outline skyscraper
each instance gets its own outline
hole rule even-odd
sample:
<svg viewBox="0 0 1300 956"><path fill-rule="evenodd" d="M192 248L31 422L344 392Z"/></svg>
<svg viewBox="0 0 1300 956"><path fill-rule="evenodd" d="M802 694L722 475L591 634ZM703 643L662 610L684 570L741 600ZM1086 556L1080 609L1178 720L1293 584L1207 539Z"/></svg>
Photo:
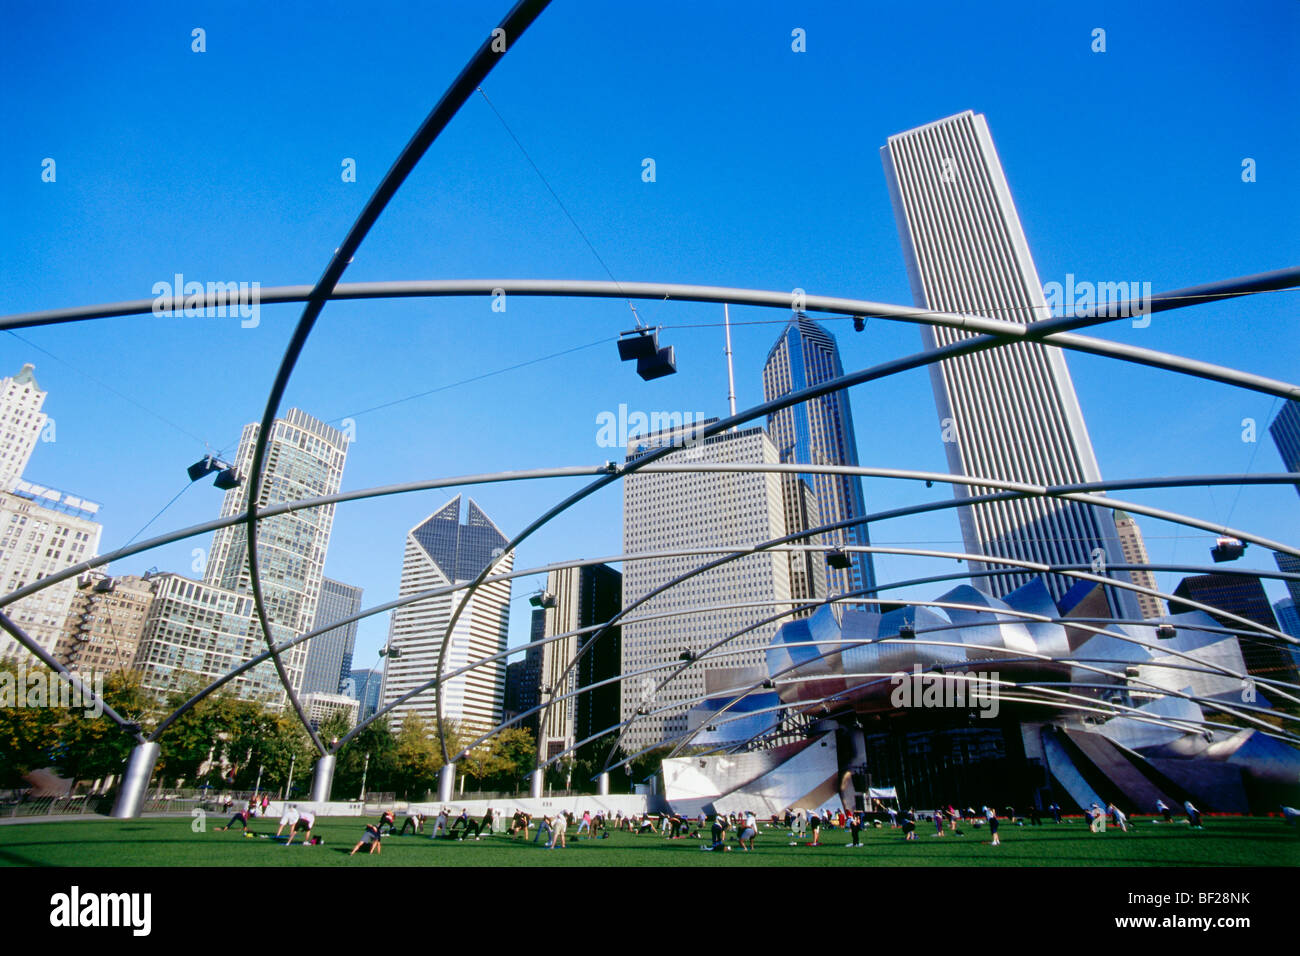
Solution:
<svg viewBox="0 0 1300 956"><path fill-rule="evenodd" d="M154 598L148 610L135 662L142 674L142 686L161 701L175 693L192 693L263 652L266 648L249 594L166 572L153 578ZM286 698L273 663L268 659L226 684L226 689L241 699L256 701L270 707L282 707Z"/></svg>
<svg viewBox="0 0 1300 956"><path fill-rule="evenodd" d="M768 417L768 431L782 463L856 466L859 462L848 393L844 390L773 413ZM764 398L769 401L844 375L835 339L817 323L801 314L792 318L769 353L763 370ZM810 473L781 476L787 534L814 526L807 521L829 524L867 514L861 477ZM822 582L832 595L875 586L874 567L870 553L851 553L851 566L843 570L825 566L825 557L802 552L790 554L792 596L798 599L823 597ZM859 525L822 535L807 542L844 545L869 545L867 525ZM816 503L815 511L809 508L800 483L811 489Z"/></svg>
<svg viewBox="0 0 1300 956"><path fill-rule="evenodd" d="M1248 574L1213 573L1183 578L1173 593L1176 597L1187 598L1275 629L1280 629L1259 577ZM1296 664L1289 647L1280 639L1266 635L1251 636L1254 632L1247 626L1218 614L1209 612L1221 625L1237 631L1246 668L1249 674L1294 683L1297 679ZM1192 610L1189 606L1171 600L1170 612L1177 614Z"/></svg>
<svg viewBox="0 0 1300 956"><path fill-rule="evenodd" d="M605 564L552 571L548 576L546 590L555 596L556 607L545 610L544 638L595 625L610 619L620 610L622 598L622 575ZM572 636L546 644L542 650L541 681L556 697L569 694L581 687L618 674L621 663L620 629L616 626L600 636L592 648L561 682L561 676L577 655L593 639L593 633ZM619 721L620 696L617 684L610 684L558 703L551 708L543 729L543 754L547 759Z"/></svg>
<svg viewBox="0 0 1300 956"><path fill-rule="evenodd" d="M48 418L41 410L47 393L40 388L34 377L34 365L24 364L18 374L0 379L0 491L9 491L12 481L22 476Z"/></svg>
<svg viewBox="0 0 1300 956"><path fill-rule="evenodd" d="M1292 399L1287 401L1268 428L1288 472L1300 472L1300 401ZM1300 484L1295 488L1300 494Z"/></svg>
<svg viewBox="0 0 1300 956"><path fill-rule="evenodd" d="M338 694L352 669L352 658L357 632L358 622L354 621L318 635L309 641L301 693ZM320 594L312 630L320 628L360 612L363 590L328 578L322 578Z"/></svg>
<svg viewBox="0 0 1300 956"><path fill-rule="evenodd" d="M1133 565L1149 563L1149 559L1140 530L1134 518L1125 512L1116 510L1113 514L1125 563ZM1143 619L1150 619L1162 617L1166 614L1163 600L1147 594L1135 594ZM1148 570L1129 572L1133 584L1156 590L1156 581L1154 575Z"/></svg>
<svg viewBox="0 0 1300 956"><path fill-rule="evenodd" d="M97 504L19 478L11 481L12 492L0 492L0 593L9 593L96 555L103 526L92 519L99 509ZM76 580L71 578L45 588L3 608L6 614L46 651L53 652L64 631L76 589ZM0 657L25 658L29 653L5 632L0 632Z"/></svg>
<svg viewBox="0 0 1300 956"><path fill-rule="evenodd" d="M1300 574L1300 558L1292 555L1279 552L1273 552L1275 564L1282 573ZM1300 580L1284 580L1284 584L1292 600L1300 607Z"/></svg>
<svg viewBox="0 0 1300 956"><path fill-rule="evenodd" d="M1024 324L1051 316L985 117L968 111L891 137L881 153L916 306L932 310L983 315ZM969 476L1048 484L1100 481L1101 476L1065 360L1059 349L1022 341L932 364L930 370L950 472ZM961 507L960 518L967 553L1056 564L1091 564L1098 549L1110 566L1123 561L1114 521L1108 510L1058 499L1022 498ZM997 562L971 562L975 582L999 597L1028 582L1033 573L978 577ZM921 325L924 345L929 350L971 337L969 333L946 326ZM1111 610L1129 619L1141 613L1131 592L1110 588ZM1071 578L1049 575L1048 586L1057 598L1072 584ZM985 489L957 485L954 490L959 498L986 493Z"/></svg>
<svg viewBox="0 0 1300 956"><path fill-rule="evenodd" d="M359 701L358 721L367 719L378 710L382 690L383 672L378 670L364 669L354 670L345 678L343 692Z"/></svg>
<svg viewBox="0 0 1300 956"><path fill-rule="evenodd" d="M23 477L36 444L48 419L41 410L46 396L34 378L33 366L26 363L16 375L0 379L0 593L8 593L96 555L102 529L96 519L100 505L80 497L30 482ZM53 652L64 630L77 585L70 579L45 588L4 608L6 614L46 651ZM6 632L0 632L0 658L25 658L29 653Z"/></svg>
<svg viewBox="0 0 1300 956"><path fill-rule="evenodd" d="M484 568L491 566L496 573L508 573L513 565L514 554L503 552L508 539L471 498L466 521L460 522L461 495L457 496L407 532L399 595L405 596L474 579ZM436 676L440 647L454 608L464 599L463 591L429 598L395 609L390 620L389 647L383 690L384 707ZM459 618L448 646L444 674L505 650L507 645L511 581L499 581L481 586ZM497 660L443 684L444 718L457 721L470 730L486 731L500 722L503 707L506 664ZM437 719L432 689L392 710L393 727L398 730L405 715L415 711L430 725Z"/></svg>
<svg viewBox="0 0 1300 956"><path fill-rule="evenodd" d="M274 640L278 643L310 630L315 622L335 506L327 505L260 520L256 539L263 594ZM276 421L266 450L258 507L334 494L340 489L349 440L344 433L295 408ZM241 523L217 530L203 578L207 584L251 595L246 527ZM235 461L239 474L248 477L260 426L254 422L244 427ZM296 691L301 689L307 646L298 644L280 657ZM225 493L221 511L223 518L247 510L248 481Z"/></svg>
<svg viewBox="0 0 1300 956"><path fill-rule="evenodd" d="M1294 600L1289 597L1274 602L1272 606L1279 625L1279 629L1300 640L1300 613L1297 609ZM1296 652L1293 648L1293 657Z"/></svg>
<svg viewBox="0 0 1300 956"><path fill-rule="evenodd" d="M746 556L683 582L635 609L633 618L678 611L689 612L652 621L622 624L622 720L644 711L624 739L623 748L631 753L686 731L690 701L716 689L710 681L724 672L762 664L777 622L753 628L723 649L725 655L693 665L660 694L654 688L672 672L666 668L635 676L648 668L678 661L685 651L695 653L791 606L790 565L784 553L768 551ZM704 548L728 549L751 546L787 533L780 476L774 473L643 473L633 473L624 480L624 550L625 554ZM662 462L776 463L777 451L762 428L754 427L717 435L666 456ZM708 556L693 555L626 562L623 580L624 606L712 558ZM670 431L641 437L629 461L651 448L680 441L680 434ZM749 602L763 605L711 611L707 608ZM659 715L650 713L664 706L671 708Z"/></svg>
<svg viewBox="0 0 1300 956"><path fill-rule="evenodd" d="M97 569L84 575L78 581L63 633L53 655L68 668L84 673L132 669L154 594L154 587L150 578L131 575L112 577Z"/></svg>
<svg viewBox="0 0 1300 956"><path fill-rule="evenodd" d="M1300 640L1300 612L1293 598L1289 597L1273 603L1273 607L1280 629L1289 635ZM1294 645L1289 648L1292 659L1300 670L1300 646Z"/></svg>
<svg viewBox="0 0 1300 956"><path fill-rule="evenodd" d="M503 716L503 721L536 708L541 702L541 681L543 650L540 646L527 649L524 659L511 662L507 667L507 678ZM539 607L532 610L529 643L534 643L543 639L545 635L546 611ZM536 740L540 721L540 713L532 713L512 726L529 731Z"/></svg>

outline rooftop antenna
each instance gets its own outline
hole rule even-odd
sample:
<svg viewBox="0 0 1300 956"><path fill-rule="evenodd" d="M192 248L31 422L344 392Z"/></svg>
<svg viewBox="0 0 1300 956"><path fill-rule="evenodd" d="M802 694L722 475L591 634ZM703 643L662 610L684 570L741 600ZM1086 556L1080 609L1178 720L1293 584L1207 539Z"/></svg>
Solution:
<svg viewBox="0 0 1300 956"><path fill-rule="evenodd" d="M731 332L728 303L724 303L724 320L726 344L725 353L727 362L728 378L728 399L731 418L736 415L735 387L734 382L734 370L732 357ZM735 430L734 425L731 430Z"/></svg>

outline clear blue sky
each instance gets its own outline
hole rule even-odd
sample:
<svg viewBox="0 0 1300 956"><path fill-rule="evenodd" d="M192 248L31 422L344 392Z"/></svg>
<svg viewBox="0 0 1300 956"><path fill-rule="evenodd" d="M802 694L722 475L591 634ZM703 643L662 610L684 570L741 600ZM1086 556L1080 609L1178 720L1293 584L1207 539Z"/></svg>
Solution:
<svg viewBox="0 0 1300 956"><path fill-rule="evenodd" d="M1300 161L1300 4L1283 0L1243 8L1217 3L810 4L555 2L486 81L487 93L617 278L718 284L911 302L878 154L888 135L970 108L986 114L1043 281L1150 281L1156 291L1296 264ZM0 314L147 297L176 272L196 280L313 283L387 166L505 8L504 3L27 4L8 8L0 38ZM677 349L679 375L646 384L616 358L612 338L631 324L626 302L512 298L504 315L480 299L329 304L294 375L286 401L331 422L354 415L357 429L343 487L512 468L599 463L614 454L596 445L596 415L618 407L725 412L720 307L655 302L639 307ZM0 371L34 362L57 439L37 447L28 477L103 502L104 551L126 542L187 483L183 468L210 446L232 452L243 424L257 419L300 306L263 306L257 329L232 320L139 316L0 335ZM365 242L344 281L474 277L609 277L485 103L474 97L430 151ZM1269 397L1074 353L1068 360L1105 476L1281 470L1265 428L1279 404ZM1296 381L1300 373L1294 292L1158 315L1145 330L1121 321L1094 334ZM396 596L405 532L450 496L434 493L344 506L337 515L326 573L364 588L367 606ZM918 371L852 393L862 463L946 471L927 372ZM1132 498L1295 541L1300 505L1293 488L1132 493ZM517 567L621 550L621 493L615 485L524 544ZM738 403L761 401L760 367L785 318L767 310L733 308ZM576 481L466 489L508 534L578 486ZM873 320L863 335L832 322L850 370L920 349L917 328ZM961 547L955 512L872 527L874 542ZM1152 560L1205 564L1210 536L1143 520ZM216 517L221 493L202 482L187 491L144 535ZM867 481L868 508L883 509L947 494L909 482ZM362 410L590 342L601 345L366 414ZM116 571L188 570L197 540L124 562ZM951 570L950 563L878 557L882 580ZM386 616L363 623L356 664L371 664L387 630ZM517 584L511 643L525 640L528 581ZM1271 556L1254 547L1242 564L1272 569ZM341 182L343 158L356 159L358 182ZM1242 419L1257 421L1258 442L1242 442ZM193 28L206 30L206 53L191 52ZM1106 52L1091 52L1093 28L1106 30ZM1242 160L1256 160L1257 182L1242 182ZM56 160L56 182L41 182L44 158ZM806 31L806 53L791 51L793 29ZM656 182L641 181L645 157L656 160Z"/></svg>

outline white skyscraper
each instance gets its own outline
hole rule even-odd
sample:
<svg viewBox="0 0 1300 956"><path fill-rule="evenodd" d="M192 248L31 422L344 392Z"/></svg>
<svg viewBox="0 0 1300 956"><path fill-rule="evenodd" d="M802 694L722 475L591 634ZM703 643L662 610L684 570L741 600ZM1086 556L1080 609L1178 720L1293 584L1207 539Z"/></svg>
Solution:
<svg viewBox="0 0 1300 956"><path fill-rule="evenodd" d="M45 403L45 394L37 384L33 365L27 364L16 375L0 379L0 491L9 491L15 479L21 479L47 419L40 407Z"/></svg>
<svg viewBox="0 0 1300 956"><path fill-rule="evenodd" d="M10 592L96 555L103 527L94 520L100 505L90 501L22 478L48 417L41 411L46 394L34 379L33 366L26 363L17 374L0 380L0 593ZM70 579L44 589L4 608L5 613L47 651L53 652L63 630L76 589L76 580ZM26 657L28 652L5 632L0 632L0 658Z"/></svg>
<svg viewBox="0 0 1300 956"><path fill-rule="evenodd" d="M775 473L633 473L624 480L624 553L751 546L786 534L781 478ZM767 606L696 612L649 622L622 625L624 678L649 666L677 661L686 650L696 653L735 632L790 607L790 565L786 553L769 551L750 555L690 579L638 607L630 616L634 618L665 612L747 602L778 602ZM638 719L624 739L624 749L633 752L686 731L686 712L692 700L716 689L709 679L721 677L723 671L762 665L777 622L748 631L727 649L744 652L695 664L658 695L653 690L672 671L664 670L623 682L622 718L680 703L667 712ZM762 428L756 427L718 435L665 457L662 462L778 463L777 451ZM623 584L624 605L707 561L711 556L684 556L625 562ZM670 431L632 440L638 450L628 458L678 437Z"/></svg>
<svg viewBox="0 0 1300 956"><path fill-rule="evenodd" d="M473 501L469 499L467 521L460 522L461 496L456 497L407 532L399 595L405 596L474 579L485 567L492 565L495 573L509 573L515 555L503 552L508 539ZM440 646L455 606L463 599L463 591L431 598L398 608L392 613L382 699L384 706L436 677ZM448 647L445 674L507 649L511 582L503 581L480 586L458 620ZM504 703L506 663L501 661L482 666L443 685L444 717L472 730L486 731L500 722ZM415 711L432 728L436 715L434 693L431 689L392 711L393 729L399 729L404 715Z"/></svg>
<svg viewBox="0 0 1300 956"><path fill-rule="evenodd" d="M969 111L890 137L881 154L916 305L932 310L978 314L1025 324L1051 315L985 118ZM1066 364L1061 350L1034 343L1015 343L929 366L950 470L955 474L1048 484L1100 481L1100 473ZM1107 510L1056 499L1023 498L963 507L959 513L967 552L1056 564L1091 565L1098 548L1109 565L1124 562L1113 518ZM979 574L997 563L971 562L976 583L999 596L1034 577L1031 572L979 579ZM934 348L971 337L951 327L921 325L925 347ZM1133 593L1113 588L1111 608L1129 619L1140 615ZM1072 580L1052 575L1047 583L1058 597ZM959 498L988 492L984 489L956 486Z"/></svg>
<svg viewBox="0 0 1300 956"><path fill-rule="evenodd" d="M18 479L12 482L14 492L0 492L0 593L8 593L97 555L102 526L92 519L99 505ZM69 578L4 607L4 612L45 650L53 653L64 629L77 587L76 578ZM25 658L28 652L5 632L0 632L0 657Z"/></svg>

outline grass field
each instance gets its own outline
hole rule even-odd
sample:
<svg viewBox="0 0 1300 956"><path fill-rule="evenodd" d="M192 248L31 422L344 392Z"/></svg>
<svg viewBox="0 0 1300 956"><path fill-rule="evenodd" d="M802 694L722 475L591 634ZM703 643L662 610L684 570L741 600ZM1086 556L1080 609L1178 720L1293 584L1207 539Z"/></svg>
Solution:
<svg viewBox="0 0 1300 956"><path fill-rule="evenodd" d="M1205 830L1192 831L1184 823L1157 824L1147 817L1131 822L1127 835L1111 827L1103 834L1093 834L1080 822L1034 827L1001 826L1002 846L990 847L987 830L966 828L966 835L934 838L932 826L921 825L915 842L904 842L898 830L864 830L862 848L848 848L846 831L822 831L822 846L791 845L788 830L761 828L754 852L744 852L732 842L732 853L700 852L700 841L613 833L606 840L570 840L569 848L552 850L497 835L465 843L411 836L385 838L382 854L347 856L369 818L322 818L314 832L326 841L316 847L285 847L271 839L244 839L239 831L193 833L189 817L132 820L58 821L0 826L0 866L152 866L326 866L375 867L438 866L686 867L835 866L1300 866L1300 832L1275 818L1208 818ZM275 821L256 821L255 832L273 834Z"/></svg>

